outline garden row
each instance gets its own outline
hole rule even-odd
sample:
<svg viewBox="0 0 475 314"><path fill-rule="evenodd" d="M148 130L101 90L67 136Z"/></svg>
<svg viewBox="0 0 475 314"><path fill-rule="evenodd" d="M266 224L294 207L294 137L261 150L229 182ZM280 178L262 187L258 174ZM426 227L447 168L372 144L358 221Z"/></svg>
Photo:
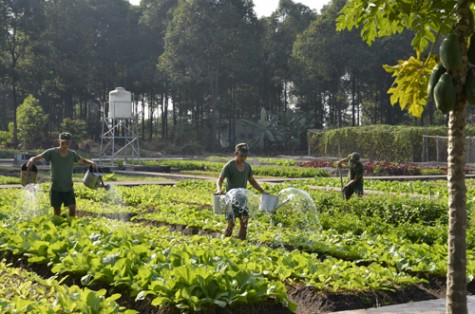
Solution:
<svg viewBox="0 0 475 314"><path fill-rule="evenodd" d="M109 296L120 294L119 303L137 310L144 304L150 304L154 309L170 307L186 311L193 311L215 307L231 307L240 304L260 304L270 301L295 311L295 306L287 295L286 285L309 286L326 293L350 292L354 293L396 290L422 282L430 276L444 277L446 270L446 240L447 216L446 201L422 198L408 198L404 196L367 196L344 202L339 193L308 189L317 182L296 182L277 185L264 185L267 191L276 194L285 189L295 189L296 195L310 195L318 210L318 217L312 217L313 212L305 209L310 205L301 203L296 206L290 202L280 208L277 216L258 211L256 200L251 200L251 219L248 241L244 242L235 239L218 236L224 227L224 217L212 213L211 196L215 188L213 183L198 181L185 181L173 187L147 186L128 188L115 187L110 191L88 189L82 186L77 187L79 209L95 217L64 219L47 215L48 209L45 185L36 195L36 203L24 204L25 191L9 189L2 191L0 198L2 225L0 229L0 253L11 260L23 260L30 265L40 266L61 277L68 275L76 283L91 289L106 289ZM475 274L473 252L475 244L473 229L468 230L468 273ZM182 226L184 230L196 230L187 234L180 232L170 232L170 226ZM103 217L117 218L112 220Z"/></svg>
<svg viewBox="0 0 475 314"><path fill-rule="evenodd" d="M305 177L324 177L329 175L326 169L332 168L336 169L338 166L338 161L320 160L303 161L256 157L249 160L257 176ZM423 165L419 165L415 163L407 163L384 161L363 161L364 168L366 173L372 175L392 175L396 176L403 175L443 175L447 173L447 167ZM182 171L197 171L217 173L220 171L226 159L221 157L210 157L206 160L194 160L178 159L139 161L132 162L137 165L154 166L162 166L167 165L175 169ZM467 174L473 170L468 166L466 170ZM343 168L347 167L347 163L342 163Z"/></svg>

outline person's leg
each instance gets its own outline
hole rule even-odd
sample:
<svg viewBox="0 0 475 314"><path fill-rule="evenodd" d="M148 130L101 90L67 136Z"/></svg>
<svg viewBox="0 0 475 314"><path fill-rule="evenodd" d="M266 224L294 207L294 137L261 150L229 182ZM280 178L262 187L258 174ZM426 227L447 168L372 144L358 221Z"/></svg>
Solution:
<svg viewBox="0 0 475 314"><path fill-rule="evenodd" d="M249 217L247 216L241 216L240 219L240 227L238 236L241 240L245 240L247 235L247 229Z"/></svg>
<svg viewBox="0 0 475 314"><path fill-rule="evenodd" d="M349 200L353 194L354 194L355 190L351 185L345 192L346 200Z"/></svg>
<svg viewBox="0 0 475 314"><path fill-rule="evenodd" d="M71 204L67 207L69 207L69 216L71 217L75 217L76 213L76 204Z"/></svg>
<svg viewBox="0 0 475 314"><path fill-rule="evenodd" d="M233 229L235 225L235 219L233 218L229 218L227 221L228 223L224 231L224 235L227 237L230 237L232 235Z"/></svg>
<svg viewBox="0 0 475 314"><path fill-rule="evenodd" d="M69 191L64 193L64 203L69 209L69 216L71 217L75 217L76 213L76 203L74 191Z"/></svg>
<svg viewBox="0 0 475 314"><path fill-rule="evenodd" d="M50 203L53 208L54 212L54 215L58 215L58 217L61 213L62 199L60 193L56 191L50 190Z"/></svg>
<svg viewBox="0 0 475 314"><path fill-rule="evenodd" d="M61 214L61 206L57 207L53 207L54 211L54 215L60 216Z"/></svg>
<svg viewBox="0 0 475 314"><path fill-rule="evenodd" d="M364 192L363 191L363 187L362 186L357 190L357 194L359 197L363 196Z"/></svg>

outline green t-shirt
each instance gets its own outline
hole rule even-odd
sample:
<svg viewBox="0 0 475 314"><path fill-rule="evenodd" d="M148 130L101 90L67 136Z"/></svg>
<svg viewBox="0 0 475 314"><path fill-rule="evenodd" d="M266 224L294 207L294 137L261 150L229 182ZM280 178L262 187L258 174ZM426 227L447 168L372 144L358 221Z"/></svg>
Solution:
<svg viewBox="0 0 475 314"><path fill-rule="evenodd" d="M359 161L355 161L357 162L350 162L349 169L349 181L355 179L356 176L360 177L360 179L355 183L353 187L358 190L362 190L363 186L363 182L364 168L363 164Z"/></svg>
<svg viewBox="0 0 475 314"><path fill-rule="evenodd" d="M239 171L236 165L235 160L231 160L224 165L222 170L220 176L226 178L226 191L236 188L247 188L248 178L252 176L252 169L250 165L246 162L244 162L244 171Z"/></svg>
<svg viewBox="0 0 475 314"><path fill-rule="evenodd" d="M72 176L74 163L78 162L81 158L76 151L72 150L68 150L68 154L64 157L60 155L59 148L55 147L56 148L51 148L42 153L42 157L48 162L50 163L51 169L51 190L62 192L67 192L73 190L73 185Z"/></svg>

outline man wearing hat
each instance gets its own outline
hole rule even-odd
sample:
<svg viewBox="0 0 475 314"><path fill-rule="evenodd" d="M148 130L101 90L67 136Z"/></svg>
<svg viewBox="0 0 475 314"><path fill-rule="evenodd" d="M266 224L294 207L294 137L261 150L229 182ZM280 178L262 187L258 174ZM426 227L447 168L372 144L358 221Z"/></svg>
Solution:
<svg viewBox="0 0 475 314"><path fill-rule="evenodd" d="M247 181L257 190L261 193L265 193L263 189L255 179L250 164L246 162L247 157L249 153L249 149L248 144L242 143L235 145L234 158L225 164L217 181L217 194L225 194L221 186L226 178L226 192L238 188L247 188ZM232 212L227 212L226 214L227 226L224 231L224 235L228 237L232 236L233 229L235 225L235 219L237 216L240 220L240 227L238 237L243 240L246 239L249 214L247 208L242 208L232 205Z"/></svg>
<svg viewBox="0 0 475 314"><path fill-rule="evenodd" d="M27 163L27 168L30 169L38 160L43 159L50 163L51 180L50 197L51 206L53 207L55 215L61 215L61 208L63 204L69 208L69 216L74 217L76 209L76 203L72 178L74 163L78 162L89 165L96 169L97 167L94 161L80 157L76 151L69 148L72 139L71 134L67 132L64 132L59 135L59 147L51 148L38 155L30 158Z"/></svg>
<svg viewBox="0 0 475 314"><path fill-rule="evenodd" d="M342 191L344 194L346 200L350 199L352 195L356 192L358 196L363 196L363 186L364 180L363 182L364 167L360 160L360 155L356 152L352 152L347 158L343 159L338 162L338 167L340 167L342 162L348 162L349 172L348 180L347 184L343 187Z"/></svg>

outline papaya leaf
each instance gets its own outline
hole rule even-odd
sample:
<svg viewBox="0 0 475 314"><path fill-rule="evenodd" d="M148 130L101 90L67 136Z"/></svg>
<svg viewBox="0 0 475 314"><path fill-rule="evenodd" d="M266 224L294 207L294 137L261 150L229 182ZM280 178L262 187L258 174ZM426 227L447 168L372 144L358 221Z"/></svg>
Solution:
<svg viewBox="0 0 475 314"><path fill-rule="evenodd" d="M427 104L427 93L426 89L431 71L436 64L436 59L432 57L424 61L420 60L419 53L416 57L412 56L407 60L399 60L397 65L391 66L387 65L383 65L383 68L395 78L393 85L388 91L390 98L391 105L399 104L402 110L407 109L411 115L418 118L421 117L424 108Z"/></svg>

